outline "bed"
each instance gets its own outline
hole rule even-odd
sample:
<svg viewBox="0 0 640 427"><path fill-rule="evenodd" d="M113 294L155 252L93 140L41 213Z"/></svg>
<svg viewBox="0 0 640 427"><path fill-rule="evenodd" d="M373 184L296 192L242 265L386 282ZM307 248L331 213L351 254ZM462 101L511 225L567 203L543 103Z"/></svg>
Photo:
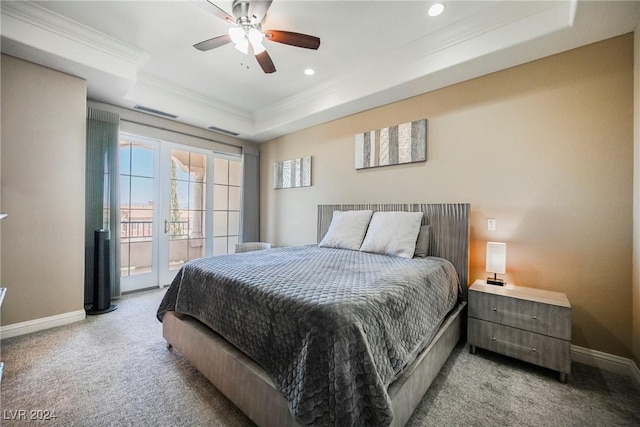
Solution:
<svg viewBox="0 0 640 427"><path fill-rule="evenodd" d="M318 244L195 260L184 266L168 290L158 311L168 345L177 349L252 420L260 426L333 425L404 425L459 339L464 322L468 277L468 204L416 204L409 205L318 205ZM377 230L389 233L389 226L382 219L398 215L391 212L407 212L422 231L427 230L428 257L413 258L413 247L409 255L390 256L370 249L378 243L368 238ZM336 235L337 214L362 214L370 211L361 250L349 250L339 244L332 246L331 237Z"/></svg>

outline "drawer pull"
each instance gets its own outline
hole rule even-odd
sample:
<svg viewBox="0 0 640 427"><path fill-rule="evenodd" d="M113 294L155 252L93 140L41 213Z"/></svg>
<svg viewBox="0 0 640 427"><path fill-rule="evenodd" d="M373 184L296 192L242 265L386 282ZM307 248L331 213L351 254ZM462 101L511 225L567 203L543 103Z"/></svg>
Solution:
<svg viewBox="0 0 640 427"><path fill-rule="evenodd" d="M530 351L534 353L537 353L537 348L535 347L524 346L519 344L513 343L513 342L497 340L496 336L492 336L490 335L489 337L491 341L502 344L502 345L506 345L514 349L518 349L521 351Z"/></svg>
<svg viewBox="0 0 640 427"><path fill-rule="evenodd" d="M523 314L512 312L501 311L500 314L503 318L509 318L520 319L530 321L532 320L535 321L539 320L537 316L538 315L533 315ZM491 307L491 310L497 315L498 311L498 307Z"/></svg>

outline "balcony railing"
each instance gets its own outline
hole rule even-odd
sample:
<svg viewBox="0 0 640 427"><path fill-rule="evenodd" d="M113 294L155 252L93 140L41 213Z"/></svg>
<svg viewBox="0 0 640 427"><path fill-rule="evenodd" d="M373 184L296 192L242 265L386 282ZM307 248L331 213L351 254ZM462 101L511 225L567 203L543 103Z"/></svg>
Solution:
<svg viewBox="0 0 640 427"><path fill-rule="evenodd" d="M121 221L121 239L132 238L149 238L153 237L153 225L152 221ZM187 234L188 226L188 220L183 220L179 221L170 221L170 230L172 231L172 235L183 235Z"/></svg>

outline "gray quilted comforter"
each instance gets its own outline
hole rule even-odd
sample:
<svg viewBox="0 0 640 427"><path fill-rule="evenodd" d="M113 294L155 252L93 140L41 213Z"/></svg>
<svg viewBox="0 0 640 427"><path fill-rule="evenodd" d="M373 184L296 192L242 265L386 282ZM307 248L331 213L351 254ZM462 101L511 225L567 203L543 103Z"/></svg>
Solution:
<svg viewBox="0 0 640 427"><path fill-rule="evenodd" d="M340 426L365 425L386 426L393 417L387 387L431 340L443 319L457 302L458 280L454 267L447 261L439 258L419 258L409 259L307 245L198 259L184 265L169 288L158 310L158 320L167 311L173 310L196 318L216 331L262 366L271 376L277 388L283 393L296 420L303 425Z"/></svg>

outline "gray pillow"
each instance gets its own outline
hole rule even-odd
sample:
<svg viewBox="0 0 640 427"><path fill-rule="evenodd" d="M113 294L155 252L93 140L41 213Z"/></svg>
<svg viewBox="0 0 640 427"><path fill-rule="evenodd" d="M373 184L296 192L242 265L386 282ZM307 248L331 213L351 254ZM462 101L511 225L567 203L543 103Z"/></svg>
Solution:
<svg viewBox="0 0 640 427"><path fill-rule="evenodd" d="M414 257L427 257L429 253L429 246L430 228L429 224L421 226L416 245Z"/></svg>

